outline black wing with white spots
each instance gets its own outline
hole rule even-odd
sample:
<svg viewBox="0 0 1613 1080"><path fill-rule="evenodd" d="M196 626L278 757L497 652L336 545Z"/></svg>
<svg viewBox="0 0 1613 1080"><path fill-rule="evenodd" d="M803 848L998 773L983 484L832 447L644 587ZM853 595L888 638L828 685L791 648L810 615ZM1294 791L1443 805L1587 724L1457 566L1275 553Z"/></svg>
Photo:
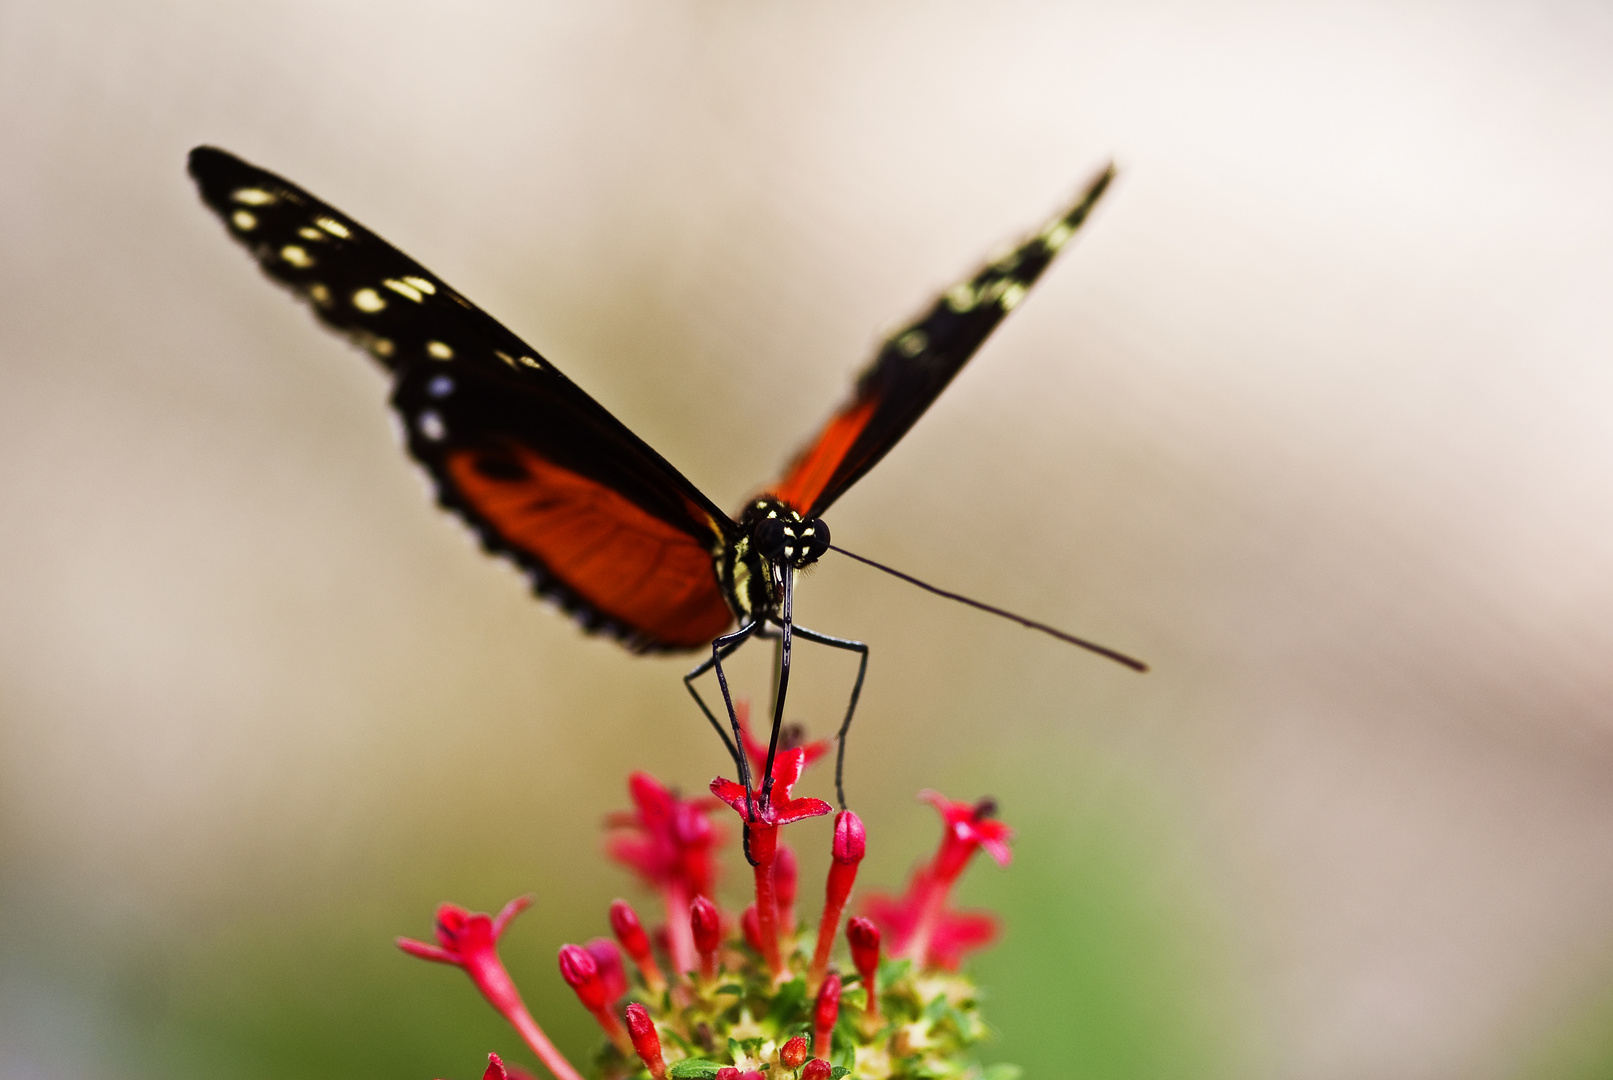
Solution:
<svg viewBox="0 0 1613 1080"><path fill-rule="evenodd" d="M605 630L639 650L694 648L709 643L733 618L712 563L737 536L737 526L671 465L525 343L425 268L349 217L296 186L223 151L203 146L191 152L189 166L204 199L269 276L305 298L322 323L356 341L395 375L393 402L406 426L408 448L435 479L440 502L470 523L490 551L510 557L529 572L539 593L555 598L591 629Z"/></svg>
<svg viewBox="0 0 1613 1080"><path fill-rule="evenodd" d="M1023 300L1028 290L1085 221L1114 176L1113 166L1108 166L1090 182L1073 204L1030 239L942 294L922 317L891 336L858 380L851 398L792 462L783 479L768 490L808 518L817 517L888 452L928 408L1006 315Z"/></svg>

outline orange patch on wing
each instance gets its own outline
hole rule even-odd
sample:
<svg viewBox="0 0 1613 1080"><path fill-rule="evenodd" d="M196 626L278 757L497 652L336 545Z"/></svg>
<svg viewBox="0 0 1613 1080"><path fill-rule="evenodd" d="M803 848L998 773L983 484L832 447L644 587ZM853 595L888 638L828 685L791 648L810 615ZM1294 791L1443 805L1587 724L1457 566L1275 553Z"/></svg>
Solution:
<svg viewBox="0 0 1613 1080"><path fill-rule="evenodd" d="M496 450L464 449L449 454L446 466L461 495L513 546L534 554L552 573L599 611L670 646L694 648L705 645L728 628L733 617L717 581L710 550L695 538L651 514L609 488L553 463L517 445L508 444Z"/></svg>
<svg viewBox="0 0 1613 1080"><path fill-rule="evenodd" d="M768 492L802 514L806 514L824 490L855 441L865 428L875 409L877 401L869 398L832 418L813 443L796 458L785 477Z"/></svg>

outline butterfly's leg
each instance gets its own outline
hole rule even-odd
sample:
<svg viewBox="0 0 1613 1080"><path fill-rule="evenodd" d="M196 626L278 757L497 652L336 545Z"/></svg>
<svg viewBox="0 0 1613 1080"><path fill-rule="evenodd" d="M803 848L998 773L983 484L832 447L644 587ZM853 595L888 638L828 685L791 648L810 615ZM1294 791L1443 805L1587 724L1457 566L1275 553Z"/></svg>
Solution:
<svg viewBox="0 0 1613 1080"><path fill-rule="evenodd" d="M863 684L869 656L869 646L863 642L832 637L803 627L796 627L794 632L807 641L855 652L860 654L858 671L849 699L847 711L837 736L837 756L835 780L838 801L842 809L847 808L843 785L843 773L846 739L858 702Z"/></svg>
<svg viewBox="0 0 1613 1080"><path fill-rule="evenodd" d="M743 742L721 664L721 659L733 653L761 626L754 620L730 634L721 636L713 641L711 658L703 661L684 677L685 686L722 741L734 762L746 789L750 789L750 777L748 763L743 752ZM694 680L715 667L731 724L734 733L731 739L720 722L704 701L694 684Z"/></svg>

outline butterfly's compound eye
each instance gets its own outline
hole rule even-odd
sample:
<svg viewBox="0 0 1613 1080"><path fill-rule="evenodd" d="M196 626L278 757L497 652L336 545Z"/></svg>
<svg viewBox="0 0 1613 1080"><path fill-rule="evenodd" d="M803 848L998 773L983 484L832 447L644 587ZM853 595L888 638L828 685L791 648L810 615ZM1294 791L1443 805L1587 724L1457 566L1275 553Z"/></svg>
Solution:
<svg viewBox="0 0 1613 1080"><path fill-rule="evenodd" d="M775 562L785 557L784 548L794 539L787 535L786 522L778 517L770 517L759 522L752 533L752 541L754 549L767 562Z"/></svg>
<svg viewBox="0 0 1613 1080"><path fill-rule="evenodd" d="M815 562L827 551L830 543L830 531L821 518L813 518L797 529L802 550L798 557L797 566L805 566Z"/></svg>

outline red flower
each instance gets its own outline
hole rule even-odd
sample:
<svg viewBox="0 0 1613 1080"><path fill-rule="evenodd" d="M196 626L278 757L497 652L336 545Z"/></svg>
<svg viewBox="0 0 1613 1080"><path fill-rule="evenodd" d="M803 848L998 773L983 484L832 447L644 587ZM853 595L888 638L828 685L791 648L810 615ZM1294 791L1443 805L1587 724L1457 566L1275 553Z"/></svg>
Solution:
<svg viewBox="0 0 1613 1080"><path fill-rule="evenodd" d="M645 883L658 890L675 881L684 884L688 896L712 894L714 874L713 848L721 837L707 815L708 801L682 799L649 774L639 770L629 776L629 792L636 809L612 814L606 819L610 827L637 831L637 835L617 835L606 845L609 856L638 873Z"/></svg>
<svg viewBox="0 0 1613 1080"><path fill-rule="evenodd" d="M997 808L994 799L984 798L975 803L954 802L937 792L928 789L920 792L920 798L931 803L942 816L945 827L942 844L932 865L937 876L949 882L954 882L977 849L983 849L1000 865L1006 867L1012 859L1008 843L1014 833L1009 827L994 818Z"/></svg>
<svg viewBox="0 0 1613 1080"><path fill-rule="evenodd" d="M695 967L695 950L689 932L688 904L695 895L711 895L715 875L714 848L720 835L707 815L707 800L683 800L648 774L636 771L629 778L629 790L636 810L609 815L607 825L633 832L611 838L607 846L608 855L637 872L644 881L661 894L665 907L669 949L675 974L685 973Z"/></svg>
<svg viewBox="0 0 1613 1080"><path fill-rule="evenodd" d="M781 751L799 748L804 752L804 764L810 765L828 753L833 744L832 738L805 742L804 730L799 724L787 724L780 730L779 747ZM754 773L759 775L764 771L768 750L767 743L756 740L752 734L749 722L749 699L740 699L735 702L735 713L740 729L745 752Z"/></svg>
<svg viewBox="0 0 1613 1080"><path fill-rule="evenodd" d="M768 801L763 803L760 792L747 793L742 784L718 777L711 782L710 789L714 795L737 811L750 827L752 845L750 853L752 860L772 862L777 827L832 812L832 807L821 799L809 798L792 799L789 793L804 771L806 755L802 747L780 752L775 762L772 789ZM757 825L774 830L764 854L756 849Z"/></svg>
<svg viewBox="0 0 1613 1080"><path fill-rule="evenodd" d="M711 782L712 793L735 809L745 821L747 854L753 866L758 927L763 956L775 978L784 970L778 942L778 910L774 884L774 864L777 853L777 833L782 825L832 812L828 803L814 798L791 799L791 790L805 767L805 750L796 748L780 754L775 763L770 793L764 783L763 792L748 792L741 784L718 777Z"/></svg>
<svg viewBox="0 0 1613 1080"><path fill-rule="evenodd" d="M435 931L439 946L399 936L395 941L402 951L421 958L462 967L491 1004L516 1028L536 1054L559 1080L582 1080L580 1075L559 1052L531 1016L497 954L496 943L513 918L531 904L531 897L523 896L511 901L494 917L445 903L436 912Z"/></svg>
<svg viewBox="0 0 1613 1080"><path fill-rule="evenodd" d="M957 970L965 953L984 947L996 939L999 929L997 918L985 912L957 912L944 907L945 894L923 878L922 873L916 875L906 894L899 901L883 896L871 896L864 906L867 916L892 938L894 955L911 957L924 966Z"/></svg>
<svg viewBox="0 0 1613 1080"><path fill-rule="evenodd" d="M1013 830L993 818L997 804L988 798L973 804L953 802L930 790L920 796L933 804L943 818L944 830L941 844L932 862L913 873L906 893L899 901L883 896L870 897L864 910L890 937L892 954L909 958L922 965L956 969L964 953L990 943L997 936L997 920L984 913L961 913L948 910L946 904L951 889L976 850L983 849L1003 866L1011 860L1008 844Z"/></svg>

